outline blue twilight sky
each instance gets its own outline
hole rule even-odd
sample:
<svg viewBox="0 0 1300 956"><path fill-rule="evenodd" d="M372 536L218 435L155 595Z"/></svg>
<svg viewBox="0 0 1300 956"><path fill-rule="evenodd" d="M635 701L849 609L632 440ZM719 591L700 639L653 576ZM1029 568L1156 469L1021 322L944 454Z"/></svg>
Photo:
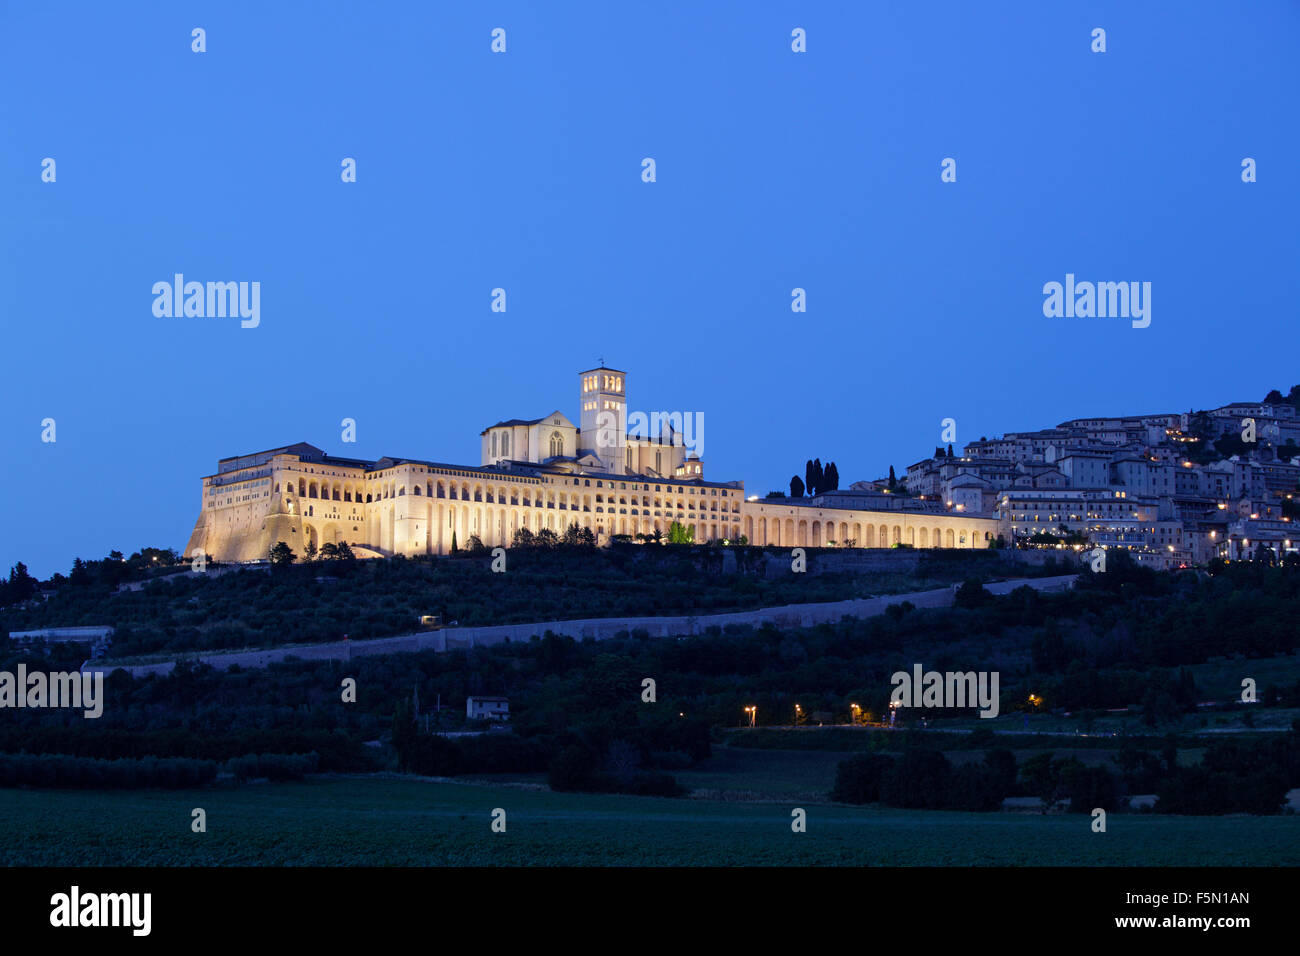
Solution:
<svg viewBox="0 0 1300 956"><path fill-rule="evenodd" d="M956 418L958 442L1087 415L1174 411L1260 397L1300 381L1295 345L1300 157L1300 6L1293 2L855 2L73 3L0 1L0 410L0 571L22 559L41 577L117 547L183 546L199 512L200 480L222 457L307 440L337 454L478 462L480 429L501 418L577 413L578 372L605 361L628 371L629 409L703 412L707 476L745 481L750 494L784 487L810 456L837 461L844 486L930 454L944 417ZM179 271L189 279L261 282L260 327L244 330L235 319L155 318L151 286ZM1077 278L1152 282L1152 322L1043 317L1043 284ZM357 159L358 182L340 182L342 157ZM342 418L357 419L357 444L340 442ZM489 311L492 288L506 288L508 312ZM807 289L807 314L791 313L792 288ZM1258 161L1258 183L1241 182L1242 158ZM490 52L492 28L507 30L507 53ZM944 157L957 159L957 183L939 181ZM792 28L807 30L807 53L791 52ZM657 160L657 183L641 182L642 158ZM190 51L194 26L207 30L207 52ZM1090 51L1093 28L1107 30L1105 54ZM56 182L41 182L43 158L56 159ZM40 441L44 418L56 420L56 442Z"/></svg>

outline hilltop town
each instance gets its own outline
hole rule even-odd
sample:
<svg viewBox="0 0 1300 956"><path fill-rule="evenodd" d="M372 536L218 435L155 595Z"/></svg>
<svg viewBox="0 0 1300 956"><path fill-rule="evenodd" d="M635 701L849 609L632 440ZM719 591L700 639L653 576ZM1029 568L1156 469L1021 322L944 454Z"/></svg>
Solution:
<svg viewBox="0 0 1300 956"><path fill-rule="evenodd" d="M540 418L500 421L480 433L481 461L474 465L389 457L373 461L335 456L305 442L223 460L203 482L201 511L184 554L231 562L263 561L279 542L305 555L346 544L360 557L452 553L459 546L513 546L521 538L546 533L560 539L571 526L602 545L621 538L785 547L1125 549L1144 565L1165 568L1258 556L1262 547L1278 559L1292 548L1292 496L1300 482L1300 426L1295 398L1271 391L1264 402L1228 404L1208 411L1075 419L1050 428L970 441L958 455L951 446L907 467L905 476L838 487L838 476L804 495L802 482L792 481L791 494L746 495L743 481L706 481L702 448L688 446L679 431L651 436L627 426L642 413L628 413L625 372L603 366L580 374L581 425L557 411Z"/></svg>
<svg viewBox="0 0 1300 956"><path fill-rule="evenodd" d="M942 502L945 509L996 515L1005 542L1031 546L1122 548L1150 567L1171 567L1258 556L1261 547L1279 558L1295 547L1292 521L1298 509L1292 498L1300 481L1300 427L1295 400L1300 389L1293 389L1289 399L1274 390L1260 403L1239 402L1200 412L1075 419L1038 431L1016 432L970 442L958 454L936 448L934 455L907 467L906 493ZM866 484L880 491L883 481Z"/></svg>

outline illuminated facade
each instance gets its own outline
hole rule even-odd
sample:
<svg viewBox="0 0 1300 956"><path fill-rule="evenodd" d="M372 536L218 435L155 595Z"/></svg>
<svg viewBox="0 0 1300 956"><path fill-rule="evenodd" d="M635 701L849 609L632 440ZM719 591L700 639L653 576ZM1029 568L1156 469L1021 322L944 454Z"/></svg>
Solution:
<svg viewBox="0 0 1300 956"><path fill-rule="evenodd" d="M759 545L884 547L899 543L922 547L984 547L998 531L993 518L844 508L827 501L782 499L746 502L742 481L707 482L702 460L691 452L691 430L678 427L676 415L651 438L643 430L629 435L625 372L603 367L580 373L580 427L558 411L537 419L500 421L481 432L481 464L470 466L388 456L374 461L334 456L306 442L219 461L216 473L202 478L202 507L184 554L189 558L201 551L218 561L258 561L282 540L300 555L329 543L347 542L358 556L445 554L478 538L486 547L509 546L519 529L563 535L571 524L590 530L601 545L618 535L667 534L673 521L693 530L695 542L746 539Z"/></svg>

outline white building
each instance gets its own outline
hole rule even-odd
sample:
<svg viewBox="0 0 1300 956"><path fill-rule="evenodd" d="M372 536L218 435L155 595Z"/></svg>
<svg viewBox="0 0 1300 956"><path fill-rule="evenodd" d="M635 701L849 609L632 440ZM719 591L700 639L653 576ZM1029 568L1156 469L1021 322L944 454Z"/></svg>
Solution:
<svg viewBox="0 0 1300 956"><path fill-rule="evenodd" d="M473 720L485 720L504 721L509 719L509 707L508 698L491 696L468 696L466 706L467 718Z"/></svg>

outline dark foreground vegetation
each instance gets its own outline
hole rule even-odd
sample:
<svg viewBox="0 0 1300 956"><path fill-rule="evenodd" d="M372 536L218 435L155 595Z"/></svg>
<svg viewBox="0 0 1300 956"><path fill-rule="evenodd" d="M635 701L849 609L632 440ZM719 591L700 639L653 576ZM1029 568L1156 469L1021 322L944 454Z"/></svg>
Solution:
<svg viewBox="0 0 1300 956"><path fill-rule="evenodd" d="M897 572L822 571L846 556L844 551L809 549L809 574L789 574L789 551L744 547L621 544L602 549L562 545L509 549L506 573L492 573L490 553L461 552L458 557L358 561L328 560L257 570L210 567L205 574L184 574L189 565L167 566L170 553L147 550L128 560L81 561L71 574L46 584L47 596L19 565L4 584L9 603L0 606L0 632L60 626L98 625L115 627L111 655L121 657L168 651L210 650L383 637L415 631L421 616L435 614L464 626L518 623L577 618L721 613L794 603L834 601L943 586L973 575L982 578L1060 573L1055 565L1044 568L1013 563L994 552L926 551L896 555ZM131 583L146 583L139 590L118 590Z"/></svg>
<svg viewBox="0 0 1300 956"><path fill-rule="evenodd" d="M553 636L486 649L359 658L347 663L290 661L261 670L221 672L184 663L167 677L109 674L102 717L92 721L64 711L10 710L0 731L0 753L48 759L211 761L243 779L230 763L251 755L314 755L312 768L327 772L401 770L424 775L544 774L554 789L667 795L681 791L674 775L708 758L720 728L740 724L747 707L756 707L756 732L812 719L848 723L851 703L873 720L888 712L891 673L915 664L940 671L997 669L1001 676L1000 713L1013 719L1070 711L1082 724L1112 708L1132 708L1147 735L1124 742L1123 756L1100 772L1053 753L1007 762L1010 737L1001 733L943 734L903 715L900 725L914 732L842 730L876 744L844 769L835 799L910 807L992 808L1003 796L1036 795L1076 807L1119 806L1126 794L1157 793L1160 811L1201 813L1276 810L1288 788L1300 786L1294 730L1210 743L1197 765L1179 766L1178 752L1215 709L1241 707L1221 696L1211 709L1190 668L1211 659L1233 658L1248 676L1251 658L1294 655L1300 569L1239 562L1203 572L1156 573L1115 559L1107 573L1087 576L1070 593L1042 594L1026 588L995 598L973 580L962 587L954 608L923 610L900 604L883 616L796 630L738 627L677 641L633 635L600 643ZM470 693L509 697L512 730L452 738L437 732L468 729L463 702ZM75 648L7 646L0 650L0 669L12 671L20 660L43 669L76 669ZM1256 712L1300 706L1300 681L1262 685ZM943 752L957 739L987 752L983 760L952 767ZM89 764L84 771L53 771L43 780L92 780ZM925 724L974 714L930 709ZM140 771L139 786L161 786L157 770ZM10 783L36 783L31 762ZM356 680L355 702L343 701L346 678Z"/></svg>
<svg viewBox="0 0 1300 956"><path fill-rule="evenodd" d="M104 759L38 752L34 753L0 754L0 786L27 786L49 788L95 789L189 789L211 784L223 770L237 782L259 779L275 781L297 780L318 769L319 762L317 754L247 754L221 764L216 761L178 757L156 757Z"/></svg>
<svg viewBox="0 0 1300 956"><path fill-rule="evenodd" d="M1098 808L1111 812L1123 808L1121 794L1153 794L1155 812L1203 815L1231 813L1269 814L1279 812L1290 788L1300 785L1300 719L1289 733L1256 740L1217 740L1210 742L1200 766L1179 767L1177 741L1171 738L1157 753L1132 745L1122 748L1113 767L1086 765L1074 756L1057 757L1051 751L1037 754L1018 765L1012 751L1000 746L985 750L982 762L968 762L954 767L945 754L911 732L903 732L902 752L897 757L873 751L852 756L840 764L830 799L848 803L877 803L898 808L988 811L999 809L1006 797L1038 797L1046 810L1060 805L1069 812L1089 813Z"/></svg>

